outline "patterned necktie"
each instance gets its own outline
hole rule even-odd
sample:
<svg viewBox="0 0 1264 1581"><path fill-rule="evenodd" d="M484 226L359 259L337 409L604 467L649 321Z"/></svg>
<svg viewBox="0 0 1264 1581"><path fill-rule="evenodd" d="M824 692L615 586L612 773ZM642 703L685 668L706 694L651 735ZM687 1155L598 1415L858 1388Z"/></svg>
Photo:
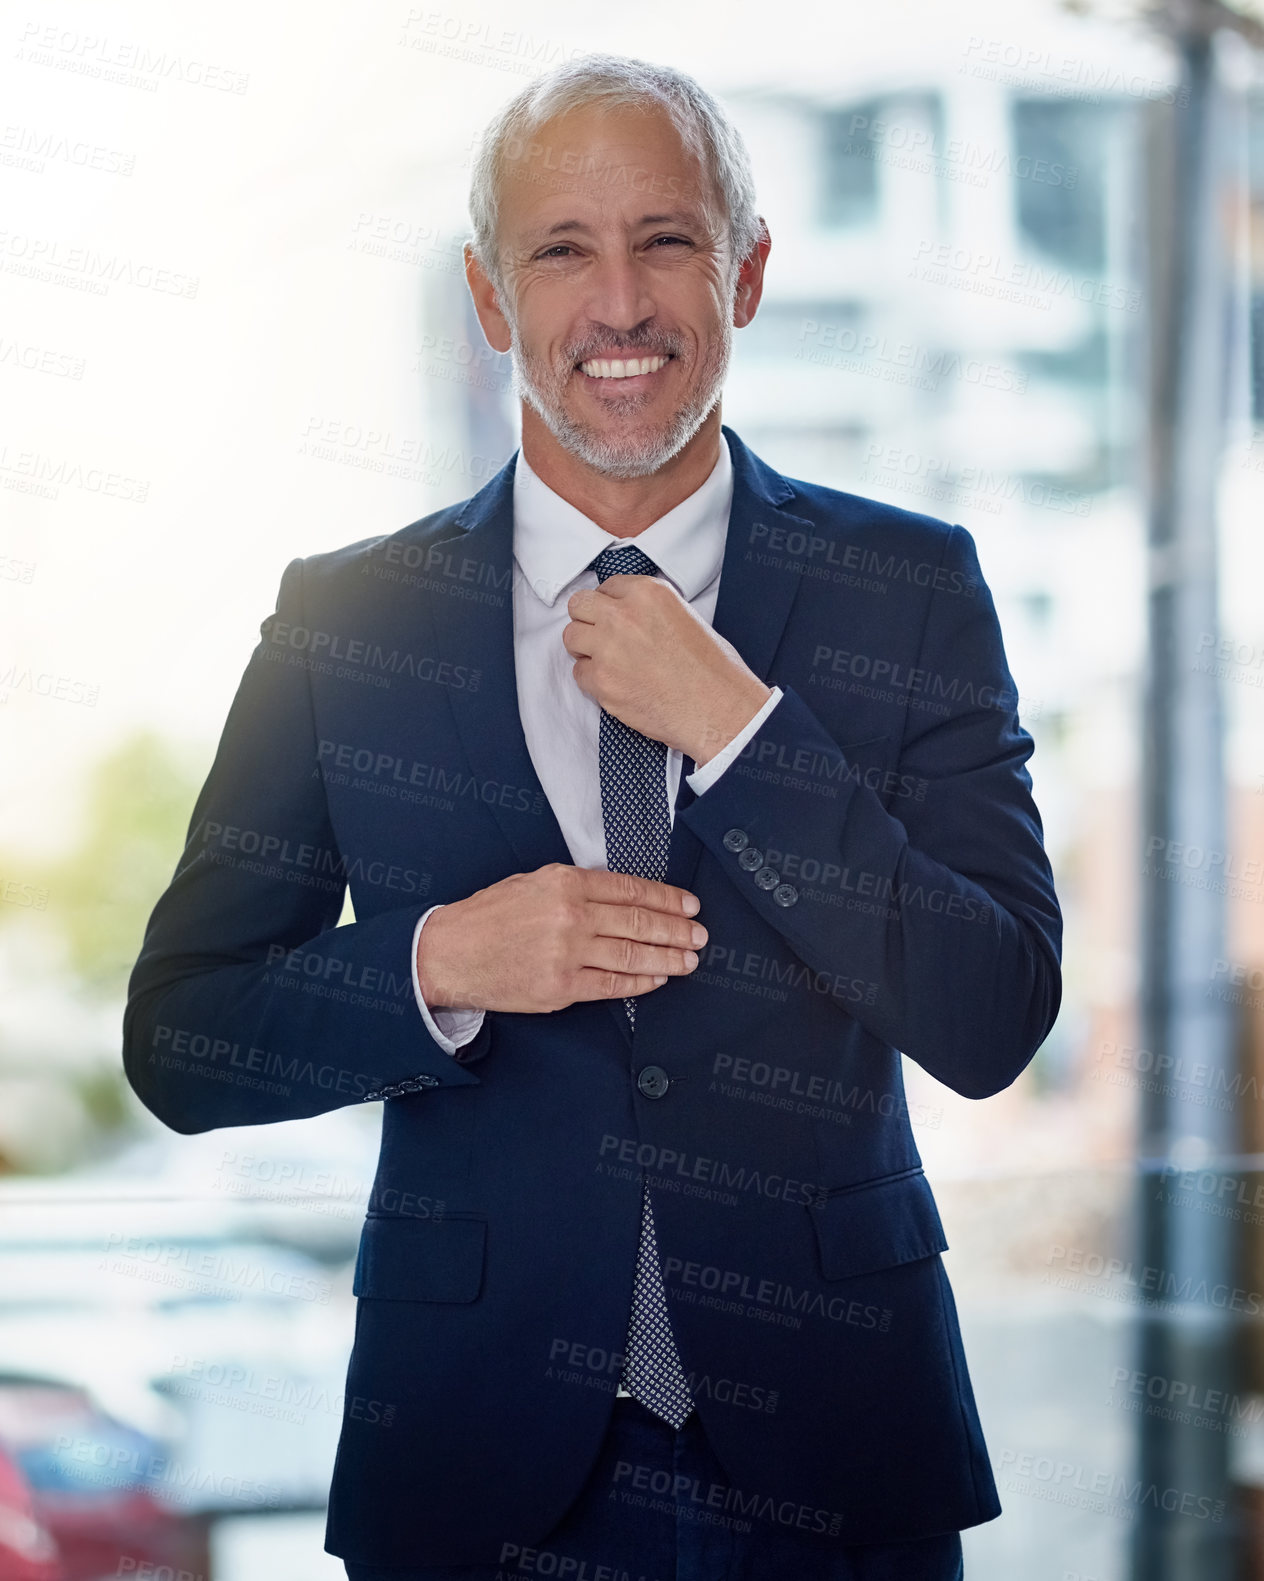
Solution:
<svg viewBox="0 0 1264 1581"><path fill-rule="evenodd" d="M647 737L601 709L599 745L600 782L608 868L662 882L667 870L670 824L666 787L666 745ZM679 1429L694 1408L673 1337L662 1278L647 1182L643 1187L642 1217L622 1384L643 1406ZM659 568L636 546L626 545L606 549L591 562L600 582L615 574L655 575ZM623 1000L630 1023L635 1027L636 997Z"/></svg>

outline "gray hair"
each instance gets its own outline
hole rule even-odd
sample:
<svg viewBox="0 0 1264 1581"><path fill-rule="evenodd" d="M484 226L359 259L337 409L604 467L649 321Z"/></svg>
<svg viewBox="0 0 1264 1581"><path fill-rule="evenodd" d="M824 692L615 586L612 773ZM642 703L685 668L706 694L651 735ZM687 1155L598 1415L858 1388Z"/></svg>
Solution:
<svg viewBox="0 0 1264 1581"><path fill-rule="evenodd" d="M503 302L505 295L498 245L499 180L508 146L528 142L544 123L573 109L596 103L612 108L661 106L670 116L687 150L701 161L721 199L726 213L731 251L730 281L764 232L755 208L755 191L748 153L738 130L714 98L691 77L676 69L628 57L592 52L568 62L532 82L497 112L482 134L473 161L469 207L473 230L469 246Z"/></svg>

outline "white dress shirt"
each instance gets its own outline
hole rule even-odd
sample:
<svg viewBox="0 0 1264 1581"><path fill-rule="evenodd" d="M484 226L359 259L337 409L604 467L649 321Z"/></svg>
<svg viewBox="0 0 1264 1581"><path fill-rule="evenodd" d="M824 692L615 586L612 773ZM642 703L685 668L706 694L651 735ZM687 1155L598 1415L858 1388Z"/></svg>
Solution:
<svg viewBox="0 0 1264 1581"><path fill-rule="evenodd" d="M519 449L513 480L513 592L514 654L519 712L530 757L576 866L608 867L599 773L600 705L581 690L572 676L573 659L560 638L571 618L566 602L574 591L599 586L590 562L606 548L635 544L656 564L700 618L713 625L733 491L731 456L724 440L716 466L697 490L632 538L620 538L602 529L538 478ZM417 970L418 940L434 905L421 916L413 936L411 972L416 1001L430 1033L450 1055L478 1033L485 1011L428 1007L422 995ZM701 795L720 778L780 699L782 689L777 687L742 731L686 780L694 795ZM667 803L671 822L684 757L678 749L668 748L666 766Z"/></svg>

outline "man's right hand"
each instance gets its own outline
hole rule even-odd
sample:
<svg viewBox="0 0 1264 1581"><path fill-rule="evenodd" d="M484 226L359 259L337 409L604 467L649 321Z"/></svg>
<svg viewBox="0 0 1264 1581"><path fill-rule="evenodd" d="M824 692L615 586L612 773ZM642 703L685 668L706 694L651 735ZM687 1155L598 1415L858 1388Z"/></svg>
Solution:
<svg viewBox="0 0 1264 1581"><path fill-rule="evenodd" d="M671 975L686 975L697 966L696 949L706 942L708 931L689 914L698 910L698 898L678 887L619 872L551 863L533 872L513 875L441 908L427 922L419 942L418 975L423 996L430 1007L551 1013L575 1002L638 995L661 985Z"/></svg>

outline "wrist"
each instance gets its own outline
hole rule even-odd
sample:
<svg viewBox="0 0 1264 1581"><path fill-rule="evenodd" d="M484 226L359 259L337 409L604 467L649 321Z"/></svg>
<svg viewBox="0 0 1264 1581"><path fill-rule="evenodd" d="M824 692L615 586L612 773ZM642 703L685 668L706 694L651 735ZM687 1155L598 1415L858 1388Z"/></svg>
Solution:
<svg viewBox="0 0 1264 1581"><path fill-rule="evenodd" d="M696 737L693 749L690 753L696 768L701 768L726 747L755 716L763 705L773 694L773 688L751 675L748 683L738 690L723 709L713 712Z"/></svg>
<svg viewBox="0 0 1264 1581"><path fill-rule="evenodd" d="M416 966L418 984L425 1003L432 1011L436 1008L458 1008L450 996L453 991L444 959L443 945L444 941L445 914L450 908L445 904L428 918L418 937Z"/></svg>

